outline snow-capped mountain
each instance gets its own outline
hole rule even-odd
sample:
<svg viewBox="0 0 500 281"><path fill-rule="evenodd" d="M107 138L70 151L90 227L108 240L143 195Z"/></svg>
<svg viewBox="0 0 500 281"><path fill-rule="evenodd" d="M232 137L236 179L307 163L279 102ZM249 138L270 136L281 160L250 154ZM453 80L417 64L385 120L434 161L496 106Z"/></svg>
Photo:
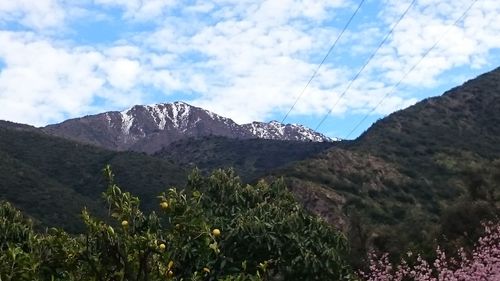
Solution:
<svg viewBox="0 0 500 281"><path fill-rule="evenodd" d="M337 141L337 139L332 139L321 134L311 129L298 124L283 124L274 120L268 123L262 122L254 122L247 124L241 126L258 138L267 139L283 140L304 141L324 142L327 141Z"/></svg>
<svg viewBox="0 0 500 281"><path fill-rule="evenodd" d="M327 137L301 125L284 124L274 121L269 123L255 122L249 124L239 125L232 120L218 115L204 109L180 102L149 105L138 105L121 112L114 111L68 120L59 124L50 125L42 129L51 134L116 150L131 150L152 153L173 142L184 138L214 135L240 139L257 138L281 140L312 141L333 141Z"/></svg>

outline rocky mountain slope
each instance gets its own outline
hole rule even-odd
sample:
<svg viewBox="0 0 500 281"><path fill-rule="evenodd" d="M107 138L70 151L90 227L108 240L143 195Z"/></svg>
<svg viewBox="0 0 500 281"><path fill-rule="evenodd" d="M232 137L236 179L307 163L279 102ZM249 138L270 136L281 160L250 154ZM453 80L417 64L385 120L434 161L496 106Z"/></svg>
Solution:
<svg viewBox="0 0 500 281"><path fill-rule="evenodd" d="M286 124L281 124L275 121L268 123L255 122L250 124L239 125L232 120L218 115L206 110L181 102L150 105L138 105L122 112L109 112L68 120L59 124L50 125L42 129L47 133L77 141L119 151L128 150L153 153L173 142L188 138L208 136L219 136L237 139L245 139L258 138L278 140L313 141L332 141L328 137L300 125Z"/></svg>

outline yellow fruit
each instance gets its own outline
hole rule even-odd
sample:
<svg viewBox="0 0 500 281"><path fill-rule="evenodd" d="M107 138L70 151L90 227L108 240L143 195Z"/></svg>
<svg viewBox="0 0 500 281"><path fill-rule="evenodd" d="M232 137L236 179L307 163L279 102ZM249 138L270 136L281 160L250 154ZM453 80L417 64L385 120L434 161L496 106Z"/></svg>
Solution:
<svg viewBox="0 0 500 281"><path fill-rule="evenodd" d="M166 247L167 246L163 243L162 242L159 246L159 249L162 251L164 251Z"/></svg>
<svg viewBox="0 0 500 281"><path fill-rule="evenodd" d="M128 221L127 220L123 220L121 223L121 224L123 227L127 227L128 225Z"/></svg>
<svg viewBox="0 0 500 281"><path fill-rule="evenodd" d="M164 210L168 209L169 205L168 202L162 202L161 204L160 202L160 207Z"/></svg>
<svg viewBox="0 0 500 281"><path fill-rule="evenodd" d="M219 237L221 234L220 230L216 228L217 229L213 229L212 232L212 233L215 237Z"/></svg>
<svg viewBox="0 0 500 281"><path fill-rule="evenodd" d="M172 260L170 261L169 262L167 267L169 271L172 267L173 267L174 263Z"/></svg>

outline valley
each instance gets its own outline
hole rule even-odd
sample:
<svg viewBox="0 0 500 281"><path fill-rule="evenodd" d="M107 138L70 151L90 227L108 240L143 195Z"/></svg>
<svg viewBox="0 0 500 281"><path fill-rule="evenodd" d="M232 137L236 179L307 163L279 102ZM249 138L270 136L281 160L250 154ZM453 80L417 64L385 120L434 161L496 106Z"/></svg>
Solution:
<svg viewBox="0 0 500 281"><path fill-rule="evenodd" d="M79 223L80 212L84 207L102 219L107 212L102 203L101 194L106 190L101 171L109 163L116 175L116 182L126 190L139 197L145 210L155 210L157 194L172 187L182 188L189 185L189 175L195 168L205 176L217 169L233 169L243 183L258 183L261 178L269 182L283 179L296 200L310 213L317 215L346 235L351 246L350 265L361 267L367 262L362 258L371 249L388 252L397 257L409 249L418 249L426 256L432 256L433 250L438 244L451 249L457 245L468 247L481 235L481 221L498 219L500 209L500 69L496 69L446 92L442 96L426 99L406 109L396 112L377 122L356 140L342 141L327 138L305 127L274 122L240 126L231 120L183 103L163 104L155 106L136 106L124 112L110 112L71 120L41 128L4 121L0 122L0 199L8 201L34 219L36 227L58 226L75 233L82 231L83 224Z"/></svg>

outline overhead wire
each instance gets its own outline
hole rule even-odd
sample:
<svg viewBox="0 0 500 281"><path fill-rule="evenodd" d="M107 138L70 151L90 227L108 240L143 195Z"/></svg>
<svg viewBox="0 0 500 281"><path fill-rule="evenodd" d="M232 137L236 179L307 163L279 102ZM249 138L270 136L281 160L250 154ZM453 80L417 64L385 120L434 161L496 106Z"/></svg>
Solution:
<svg viewBox="0 0 500 281"><path fill-rule="evenodd" d="M366 0L361 0L359 4L354 12L351 16L334 42L320 63L315 70L305 86L300 93L291 107L285 115L281 122L282 124L285 121L293 109L294 109L298 102L306 91L306 90L312 81L316 76L330 54L336 46L342 36L347 29L350 24L355 16L356 16L361 7L365 1Z"/></svg>
<svg viewBox="0 0 500 281"><path fill-rule="evenodd" d="M427 56L443 39L451 29L459 23L466 15L470 11L473 6L478 0L473 0L471 4L467 8L461 16L451 25L447 29L437 41L428 49L424 53L420 58L400 79L382 98L354 127L344 139L348 139L369 116L384 102L387 97L393 93L396 89L409 74L416 69L416 68Z"/></svg>
<svg viewBox="0 0 500 281"><path fill-rule="evenodd" d="M315 129L316 132L319 128L333 111L340 101L346 94L349 90L353 84L359 77L360 75L375 56L390 36L401 21L406 15L412 6L415 4L416 0L412 0L412 1L398 19L384 38L379 44L373 53L369 57L364 64L360 69L350 81L345 89L337 99L334 104L330 109L324 116L318 124Z"/></svg>

